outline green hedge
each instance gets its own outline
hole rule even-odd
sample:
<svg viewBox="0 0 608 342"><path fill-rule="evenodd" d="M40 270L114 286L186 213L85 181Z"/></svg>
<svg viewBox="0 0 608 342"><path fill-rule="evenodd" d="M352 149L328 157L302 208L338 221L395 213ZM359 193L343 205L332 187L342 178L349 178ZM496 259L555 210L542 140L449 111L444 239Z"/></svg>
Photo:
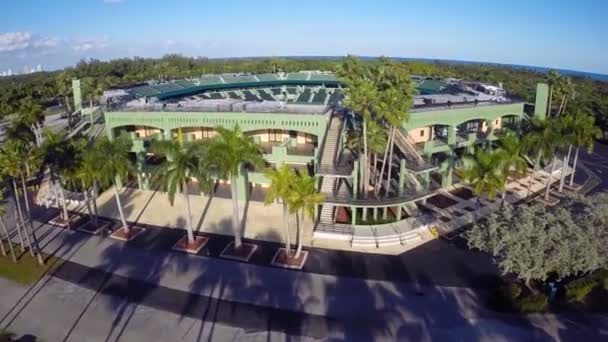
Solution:
<svg viewBox="0 0 608 342"><path fill-rule="evenodd" d="M585 278L578 279L571 282L565 286L566 294L566 299L570 302L578 302L583 303L588 295L598 284L598 279L591 277L587 277Z"/></svg>

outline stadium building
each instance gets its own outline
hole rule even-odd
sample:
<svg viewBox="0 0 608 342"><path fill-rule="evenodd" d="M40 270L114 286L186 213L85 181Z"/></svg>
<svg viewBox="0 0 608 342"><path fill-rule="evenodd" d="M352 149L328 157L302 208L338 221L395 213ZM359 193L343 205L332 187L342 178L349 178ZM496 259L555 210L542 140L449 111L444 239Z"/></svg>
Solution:
<svg viewBox="0 0 608 342"><path fill-rule="evenodd" d="M341 106L342 86L333 73L314 71L303 71L294 73L205 75L200 77L166 82L150 82L126 88L106 91L105 129L110 138L126 134L133 139L133 158L138 167L137 186L146 190L150 185L150 177L158 161L149 149L153 140L172 139L180 132L187 141L212 138L218 126L231 127L238 125L244 133L260 144L264 158L271 167L284 163L318 176L320 189L325 195L325 202L319 210L314 237L350 240L359 222L374 217L402 223L406 230L425 224L422 203L442 188L448 188L461 181L453 170L459 157L477 145L492 144L508 129L518 131L521 120L527 115L545 115L548 91L547 85L539 84L536 90L536 107L510 97L502 87L453 79L413 76L418 91L408 119L396 133L393 176L388 189L381 197L361 196L358 185L360 174L360 161L345 147L346 131L354 126L355 117ZM268 183L261 170L244 169L238 178L239 198L252 198L252 194L262 192Z"/></svg>

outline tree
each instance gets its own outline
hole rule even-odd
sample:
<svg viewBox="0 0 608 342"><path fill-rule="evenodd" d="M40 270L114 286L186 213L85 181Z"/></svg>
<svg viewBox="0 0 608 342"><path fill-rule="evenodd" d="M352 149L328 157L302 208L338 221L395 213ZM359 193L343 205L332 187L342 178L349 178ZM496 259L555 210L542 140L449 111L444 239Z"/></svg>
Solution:
<svg viewBox="0 0 608 342"><path fill-rule="evenodd" d="M21 121L30 128L35 138L36 145L40 147L42 144L42 127L44 123L45 119L42 108L39 104L35 102L31 98L27 98L22 101L19 110L20 114L19 119Z"/></svg>
<svg viewBox="0 0 608 342"><path fill-rule="evenodd" d="M548 83L549 87L549 92L548 109L547 107L548 115L546 116L551 116L552 114L553 96L554 98L555 93L559 91L559 85L561 81L561 76L558 72L554 70L550 70L546 75L546 82Z"/></svg>
<svg viewBox="0 0 608 342"><path fill-rule="evenodd" d="M23 164L27 151L24 145L21 141L8 140L4 142L0 150L0 174L10 177L13 186L14 198L16 204L17 216L17 229L19 234L21 234L21 226L23 230L23 237L20 236L21 242L25 237L25 241L29 247L32 256L36 256L39 264L43 265L44 261L41 255L35 234L29 209L29 205L27 205L27 213L29 225L31 229L32 238L34 242L33 246L30 237L30 233L28 233L26 221L23 215L19 194L18 179L20 179L24 182L24 168ZM28 196L25 190L25 182L23 185L23 192L24 198ZM22 249L25 247L22 242Z"/></svg>
<svg viewBox="0 0 608 342"><path fill-rule="evenodd" d="M293 185L296 178L296 175L293 169L286 164L282 164L278 169L267 169L264 173L266 177L270 180L270 186L264 200L265 206L279 200L282 204L284 224L285 225L286 239L285 246L286 250L286 254L289 258L291 249L290 238L290 233L288 211L288 200L293 190Z"/></svg>
<svg viewBox="0 0 608 342"><path fill-rule="evenodd" d="M361 186L364 197L367 197L367 189L370 183L369 155L367 137L367 126L372 117L372 109L377 97L377 90L371 78L372 73L369 67L364 65L359 59L353 56L349 56L344 59L338 74L342 82L346 85L345 93L345 105L350 108L357 114L362 116L363 145L362 164L362 169Z"/></svg>
<svg viewBox="0 0 608 342"><path fill-rule="evenodd" d="M96 150L99 157L101 166L99 170L100 180L100 185L105 186L113 186L114 190L115 198L123 229L126 235L130 235L130 228L126 221L120 197L119 184L119 180L126 181L128 176L132 169L132 165L130 160L128 154L132 146L132 142L128 137L123 135L111 140L107 137L103 137L96 141L93 148Z"/></svg>
<svg viewBox="0 0 608 342"><path fill-rule="evenodd" d="M378 116L385 121L389 127L389 142L390 148L387 149L388 155L388 165L387 162L387 153L385 153L383 164L381 169L379 183L375 193L379 194L385 163L388 169L386 184L386 195L389 196L392 170L394 143L396 131L409 119L409 111L413 104L413 99L416 92L414 84L407 72L397 64L389 61L388 59L381 59L381 68L377 73L379 76L376 84L379 89L378 103L376 105Z"/></svg>
<svg viewBox="0 0 608 342"><path fill-rule="evenodd" d="M188 185L192 177L197 178L199 182L205 189L209 189L209 175L207 170L201 168L201 160L205 158L204 153L203 145L199 143L183 143L180 133L177 140L169 141L155 141L152 146L153 153L165 158L156 172L156 176L162 183L167 192L171 205L173 206L176 193L181 191L184 201L184 207L186 218L188 244L195 243L190 206L190 198L188 192Z"/></svg>
<svg viewBox="0 0 608 342"><path fill-rule="evenodd" d="M48 172L50 172L51 186L54 192L54 196L58 204L60 204L62 209L62 218L66 223L67 227L71 229L71 224L66 202L63 184L61 177L61 173L73 166L74 162L74 156L77 152L74 145L65 142L62 135L54 132L49 129L44 130L45 140L43 147L43 164L48 167Z"/></svg>
<svg viewBox="0 0 608 342"><path fill-rule="evenodd" d="M495 151L486 151L482 149L478 149L474 154L468 154L462 157L463 171L463 178L465 182L469 183L472 188L474 193L479 196L485 192L489 200L493 200L498 191L505 191L504 187L505 185L503 174L505 170L504 164L502 158L502 154ZM480 203L479 197L476 203Z"/></svg>
<svg viewBox="0 0 608 342"><path fill-rule="evenodd" d="M534 162L534 168L533 175L530 177L528 187L528 195L531 189L532 179L542 161L549 162L551 163L551 172L547 180L547 186L550 186L550 181L554 168L555 149L559 138L557 135L557 131L555 128L555 124L546 119L542 119L534 118L530 123L531 129L524 138L525 151L536 155ZM548 190L546 194L546 199L548 199Z"/></svg>
<svg viewBox="0 0 608 342"><path fill-rule="evenodd" d="M208 149L208 164L219 173L220 177L224 179L229 178L231 183L231 189L233 209L233 216L232 220L235 240L235 248L241 247L241 227L239 217L237 182L237 178L243 171L243 165L248 164L255 166L259 166L263 165L262 153L259 147L252 138L243 135L238 125L231 129L227 129L222 126L217 128L218 135L213 138L209 144Z"/></svg>
<svg viewBox="0 0 608 342"><path fill-rule="evenodd" d="M527 168L527 164L522 155L524 147L517 136L512 133L508 133L499 141L500 147L496 151L503 166L502 174L504 182L503 189L506 189L506 183L511 169L513 169L518 175L525 174ZM504 206L506 191L502 191L502 202Z"/></svg>
<svg viewBox="0 0 608 342"><path fill-rule="evenodd" d="M288 200L290 204L290 210L297 215L298 231L298 245L295 258L299 258L303 244L303 225L300 221L300 215L303 219L307 216L313 221L315 217L315 210L324 200L324 196L317 188L316 183L316 178L304 173L295 178L293 185L293 189Z"/></svg>
<svg viewBox="0 0 608 342"><path fill-rule="evenodd" d="M17 261L16 255L14 249L12 240L7 228L6 224L4 220L4 216L6 212L4 205L4 192L0 190L0 225L2 229L2 233L6 236L6 240L13 263ZM2 245L2 255L7 255L4 249L4 245L0 237L0 245Z"/></svg>
<svg viewBox="0 0 608 342"><path fill-rule="evenodd" d="M82 152L82 159L75 172L75 176L81 184L86 203L94 226L98 226L98 210L96 201L98 196L99 182L102 177L100 171L103 162L94 146L91 146ZM93 209L91 214L91 208L90 208L89 201L93 203Z"/></svg>
<svg viewBox="0 0 608 342"><path fill-rule="evenodd" d="M580 147L585 147L590 154L593 150L595 139L602 138L602 131L596 126L594 117L586 113L581 115L577 115L573 127L573 144L576 148L572 172L570 176L569 186L573 186L574 182L574 177L577 165Z"/></svg>
<svg viewBox="0 0 608 342"><path fill-rule="evenodd" d="M515 207L507 203L502 210L491 213L486 222L477 222L466 234L469 247L481 250L491 254L503 274L515 273L532 291L531 280L545 281L550 273L555 272L561 278L592 271L606 265L606 257L603 249L608 240L605 231L597 228L597 222L607 223L605 212L601 218L596 215L599 209L583 211L590 214L583 219L593 220L588 224L573 214L580 205L551 208L538 204L533 206L523 205ZM604 194L603 201L607 200Z"/></svg>

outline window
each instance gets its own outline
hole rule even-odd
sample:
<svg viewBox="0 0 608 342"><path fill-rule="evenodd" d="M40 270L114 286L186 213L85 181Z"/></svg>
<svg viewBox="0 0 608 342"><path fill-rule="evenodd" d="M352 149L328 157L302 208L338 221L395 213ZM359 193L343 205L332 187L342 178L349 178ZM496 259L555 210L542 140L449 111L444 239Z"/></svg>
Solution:
<svg viewBox="0 0 608 342"><path fill-rule="evenodd" d="M420 130L420 137L424 137L425 132L423 131L425 130Z"/></svg>

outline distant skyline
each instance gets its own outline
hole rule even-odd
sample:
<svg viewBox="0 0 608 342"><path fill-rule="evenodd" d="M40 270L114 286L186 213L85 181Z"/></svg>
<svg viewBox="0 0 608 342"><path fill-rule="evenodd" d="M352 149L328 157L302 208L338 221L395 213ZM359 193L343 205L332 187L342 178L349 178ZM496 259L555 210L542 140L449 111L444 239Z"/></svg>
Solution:
<svg viewBox="0 0 608 342"><path fill-rule="evenodd" d="M553 0L491 2L471 0L449 1L350 1L346 2L310 0L305 2L265 0L254 1L238 0L209 1L179 0L9 0L2 3L0 26L0 70L20 70L26 65L44 64L46 71L74 64L84 58L108 59L133 56L158 57L168 53L209 57L304 56L342 56L347 54L487 62L557 68L604 74L608 74L605 51L608 47L608 0L563 1Z"/></svg>

